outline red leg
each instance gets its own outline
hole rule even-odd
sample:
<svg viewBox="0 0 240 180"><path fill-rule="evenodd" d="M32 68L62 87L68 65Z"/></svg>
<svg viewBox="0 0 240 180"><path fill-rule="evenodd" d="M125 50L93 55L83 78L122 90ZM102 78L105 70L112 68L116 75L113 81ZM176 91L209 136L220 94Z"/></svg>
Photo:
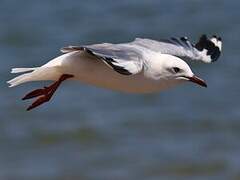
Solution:
<svg viewBox="0 0 240 180"><path fill-rule="evenodd" d="M67 79L74 77L73 75L65 74L63 74L58 80L49 86L41 89L37 89L29 93L22 98L22 100L30 99L32 98L39 97L27 108L27 112L28 111L39 106L44 103L49 101L55 92L62 82L66 80Z"/></svg>

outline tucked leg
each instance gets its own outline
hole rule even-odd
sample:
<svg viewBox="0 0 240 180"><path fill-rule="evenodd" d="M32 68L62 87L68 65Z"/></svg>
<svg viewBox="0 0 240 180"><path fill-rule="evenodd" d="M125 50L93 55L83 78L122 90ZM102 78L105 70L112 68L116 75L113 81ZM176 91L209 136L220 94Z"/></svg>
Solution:
<svg viewBox="0 0 240 180"><path fill-rule="evenodd" d="M27 108L27 112L28 111L39 106L44 103L49 101L55 92L62 82L70 78L74 77L73 75L65 74L63 74L58 80L49 86L45 87L41 89L37 89L29 93L22 98L22 100L30 99L32 98L39 97Z"/></svg>

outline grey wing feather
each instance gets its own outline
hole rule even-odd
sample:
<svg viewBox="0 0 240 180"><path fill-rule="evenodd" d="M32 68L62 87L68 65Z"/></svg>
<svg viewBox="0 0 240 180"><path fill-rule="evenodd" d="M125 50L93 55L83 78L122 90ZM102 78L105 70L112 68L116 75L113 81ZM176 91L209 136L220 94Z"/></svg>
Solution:
<svg viewBox="0 0 240 180"><path fill-rule="evenodd" d="M206 35L202 35L196 45L194 45L189 41L187 37L175 38L174 37L166 40L154 41L156 40L146 39L137 38L131 43L133 44L144 47L163 54L168 54L179 57L186 60L199 60L208 63L215 61L218 59L221 53L222 43L221 38L216 36L212 36L212 38L208 39Z"/></svg>
<svg viewBox="0 0 240 180"><path fill-rule="evenodd" d="M103 60L103 61L117 72L124 75L128 75L135 74L139 73L142 69L143 63L141 52L134 48L133 47L122 44L114 44L105 43L101 44L98 44L86 46L72 46L66 47L61 49L62 52L66 53L74 51L83 51L94 56L99 59Z"/></svg>

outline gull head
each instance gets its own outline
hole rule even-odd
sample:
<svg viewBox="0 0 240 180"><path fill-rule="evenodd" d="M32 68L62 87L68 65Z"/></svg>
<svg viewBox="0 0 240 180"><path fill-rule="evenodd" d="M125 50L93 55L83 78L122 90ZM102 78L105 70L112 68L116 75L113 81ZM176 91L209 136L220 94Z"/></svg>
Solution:
<svg viewBox="0 0 240 180"><path fill-rule="evenodd" d="M165 55L164 59L162 56L162 59L160 71L158 71L158 77L162 78L160 79L172 80L177 84L183 82L189 81L204 87L207 87L207 85L205 81L194 74L189 66L186 62L179 58L174 56L169 55Z"/></svg>

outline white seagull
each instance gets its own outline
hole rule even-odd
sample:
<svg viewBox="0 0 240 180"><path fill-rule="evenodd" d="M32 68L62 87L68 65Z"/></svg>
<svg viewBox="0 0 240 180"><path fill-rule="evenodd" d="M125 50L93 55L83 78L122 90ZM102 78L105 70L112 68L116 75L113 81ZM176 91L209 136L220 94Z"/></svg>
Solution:
<svg viewBox="0 0 240 180"><path fill-rule="evenodd" d="M156 40L137 38L133 41L128 43L114 44L106 43L82 46L70 46L60 49L64 54L51 60L47 63L40 67L28 68L13 68L11 73L24 73L7 82L10 88L26 82L35 81L42 81L51 80L55 82L49 86L35 90L27 94L22 100L37 98L26 110L30 110L50 100L54 93L63 81L70 79L79 81L97 86L130 93L151 93L163 90L172 86L185 82L190 81L205 87L207 87L205 82L194 74L189 66L184 60L191 60L202 61L206 63L210 63L216 61L221 54L222 44L221 38L214 35L209 39L206 35L202 35L197 43L194 45L185 37L156 41Z"/></svg>

